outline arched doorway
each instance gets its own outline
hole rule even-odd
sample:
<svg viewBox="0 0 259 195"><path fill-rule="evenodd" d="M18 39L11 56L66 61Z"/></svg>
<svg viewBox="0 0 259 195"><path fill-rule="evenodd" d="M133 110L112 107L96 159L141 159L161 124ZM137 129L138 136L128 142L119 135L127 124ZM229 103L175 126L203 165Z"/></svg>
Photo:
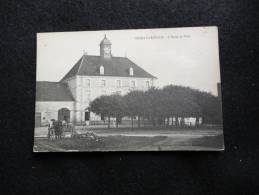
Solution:
<svg viewBox="0 0 259 195"><path fill-rule="evenodd" d="M63 121L64 120L68 122L70 121L70 110L66 108L60 108L62 109L58 110L58 120Z"/></svg>
<svg viewBox="0 0 259 195"><path fill-rule="evenodd" d="M86 108L85 111L85 121L89 121L90 119L90 113L89 108Z"/></svg>
<svg viewBox="0 0 259 195"><path fill-rule="evenodd" d="M85 111L85 116L84 120L85 118L85 123L87 126L90 125L90 112L88 108L86 108Z"/></svg>

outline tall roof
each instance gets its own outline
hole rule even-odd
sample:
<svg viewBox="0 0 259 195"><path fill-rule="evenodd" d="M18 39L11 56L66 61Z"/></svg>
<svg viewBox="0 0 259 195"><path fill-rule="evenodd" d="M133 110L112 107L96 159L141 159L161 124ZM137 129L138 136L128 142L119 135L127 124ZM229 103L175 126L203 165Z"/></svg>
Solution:
<svg viewBox="0 0 259 195"><path fill-rule="evenodd" d="M99 71L99 67L102 66L104 67L104 74L100 76L110 76L125 77L131 77L152 78L156 78L137 65L126 57L112 57L108 59L103 58L99 56L83 55L79 60L72 68L61 80L62 81L63 81L76 75L98 76L100 77ZM129 75L129 70L132 66L134 73L133 77Z"/></svg>
<svg viewBox="0 0 259 195"><path fill-rule="evenodd" d="M111 45L111 42L108 38L107 40L106 34L104 38L100 43L100 45L104 44L109 45Z"/></svg>
<svg viewBox="0 0 259 195"><path fill-rule="evenodd" d="M74 101L74 99L67 85L68 84L56 82L38 81L36 83L36 101Z"/></svg>

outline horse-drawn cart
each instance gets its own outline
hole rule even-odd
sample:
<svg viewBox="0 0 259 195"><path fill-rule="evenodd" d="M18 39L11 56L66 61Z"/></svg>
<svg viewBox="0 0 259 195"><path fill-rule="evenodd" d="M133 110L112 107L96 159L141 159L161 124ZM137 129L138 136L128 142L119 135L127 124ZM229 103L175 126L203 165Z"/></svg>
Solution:
<svg viewBox="0 0 259 195"><path fill-rule="evenodd" d="M64 122L52 120L52 123L49 124L48 131L48 139L52 140L55 139L61 139L67 137L73 137L73 135L75 131L73 124L71 123Z"/></svg>

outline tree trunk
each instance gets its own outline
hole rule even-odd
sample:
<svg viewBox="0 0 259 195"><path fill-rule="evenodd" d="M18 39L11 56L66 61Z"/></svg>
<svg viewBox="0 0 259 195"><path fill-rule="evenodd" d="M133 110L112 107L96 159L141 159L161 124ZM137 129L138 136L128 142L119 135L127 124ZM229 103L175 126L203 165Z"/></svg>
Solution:
<svg viewBox="0 0 259 195"><path fill-rule="evenodd" d="M138 128L140 128L140 116L138 114Z"/></svg>
<svg viewBox="0 0 259 195"><path fill-rule="evenodd" d="M118 128L118 122L119 124L117 117L116 119L116 128Z"/></svg>
<svg viewBox="0 0 259 195"><path fill-rule="evenodd" d="M110 127L110 114L108 117L108 130Z"/></svg>
<svg viewBox="0 0 259 195"><path fill-rule="evenodd" d="M179 125L178 116L176 116L175 119L175 126L178 127Z"/></svg>
<svg viewBox="0 0 259 195"><path fill-rule="evenodd" d="M160 127L164 126L163 125L163 117L159 117L159 122L158 120L159 126Z"/></svg>
<svg viewBox="0 0 259 195"><path fill-rule="evenodd" d="M181 122L180 120L181 126L181 127L185 126L184 119L184 117L181 117Z"/></svg>
<svg viewBox="0 0 259 195"><path fill-rule="evenodd" d="M145 116L144 114L142 119L143 123L143 127L145 128Z"/></svg>
<svg viewBox="0 0 259 195"><path fill-rule="evenodd" d="M198 127L199 127L199 117L196 117L195 126Z"/></svg>
<svg viewBox="0 0 259 195"><path fill-rule="evenodd" d="M131 120L132 130L133 128L133 116L131 116Z"/></svg>
<svg viewBox="0 0 259 195"><path fill-rule="evenodd" d="M115 113L116 123L116 128L118 128L118 120L119 122L118 118L117 113Z"/></svg>
<svg viewBox="0 0 259 195"><path fill-rule="evenodd" d="M151 119L153 127L155 127L155 119L152 117Z"/></svg>
<svg viewBox="0 0 259 195"><path fill-rule="evenodd" d="M169 127L169 121L170 117L167 117L167 122L166 126Z"/></svg>

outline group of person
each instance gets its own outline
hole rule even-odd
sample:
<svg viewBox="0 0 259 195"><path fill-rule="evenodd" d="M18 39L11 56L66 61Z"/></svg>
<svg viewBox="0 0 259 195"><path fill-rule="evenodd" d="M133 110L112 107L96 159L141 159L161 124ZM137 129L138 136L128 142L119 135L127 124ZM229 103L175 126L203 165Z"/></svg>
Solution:
<svg viewBox="0 0 259 195"><path fill-rule="evenodd" d="M60 139L64 137L64 130L68 128L68 124L66 120L61 121L59 120L51 119L48 126L48 139Z"/></svg>

